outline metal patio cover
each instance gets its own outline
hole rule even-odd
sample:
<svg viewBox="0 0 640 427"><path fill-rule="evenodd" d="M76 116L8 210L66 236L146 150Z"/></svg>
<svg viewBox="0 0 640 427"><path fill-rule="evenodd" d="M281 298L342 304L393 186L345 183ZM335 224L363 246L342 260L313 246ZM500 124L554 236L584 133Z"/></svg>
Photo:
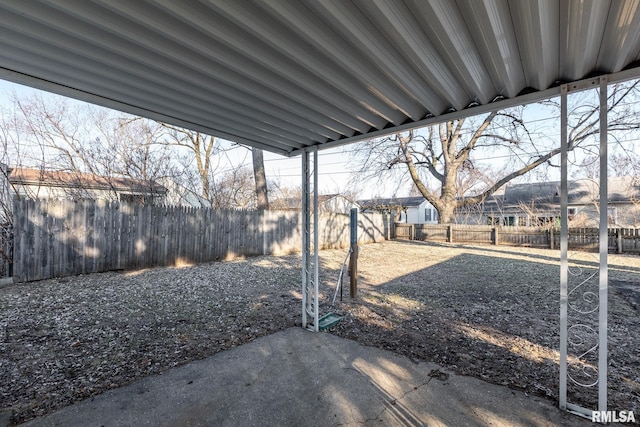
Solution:
<svg viewBox="0 0 640 427"><path fill-rule="evenodd" d="M0 5L0 78L17 82L200 131L285 155L294 155L309 147L325 148L399 130L552 96L559 92L558 85L614 72L620 79L640 76L640 1L524 0L316 0L200 0L93 0L1 0Z"/></svg>

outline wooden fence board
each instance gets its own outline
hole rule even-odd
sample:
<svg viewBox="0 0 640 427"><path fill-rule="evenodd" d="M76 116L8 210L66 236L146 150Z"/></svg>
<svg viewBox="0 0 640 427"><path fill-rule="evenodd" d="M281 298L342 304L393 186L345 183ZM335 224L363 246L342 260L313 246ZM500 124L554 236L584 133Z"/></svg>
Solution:
<svg viewBox="0 0 640 427"><path fill-rule="evenodd" d="M499 227L451 224L418 224L396 223L394 227L394 233L396 239L411 239L427 241L452 241L456 243L472 243L538 247L559 249L560 243L560 230L546 227ZM640 253L640 229L628 229L610 228L608 232L608 243L609 251L615 253ZM599 244L599 228L570 228L568 239L569 249L592 250L598 250ZM452 231L452 237L448 233Z"/></svg>
<svg viewBox="0 0 640 427"><path fill-rule="evenodd" d="M56 200L21 200L14 203L13 275L15 281L20 282L122 269L135 269L186 262L191 263L204 262L247 255L274 254L301 251L301 214L297 211L271 211L223 210L151 206L123 203ZM344 215L320 215L320 247L345 248L349 246L349 217ZM361 214L359 224L359 243L366 243L384 240L384 221L380 214Z"/></svg>

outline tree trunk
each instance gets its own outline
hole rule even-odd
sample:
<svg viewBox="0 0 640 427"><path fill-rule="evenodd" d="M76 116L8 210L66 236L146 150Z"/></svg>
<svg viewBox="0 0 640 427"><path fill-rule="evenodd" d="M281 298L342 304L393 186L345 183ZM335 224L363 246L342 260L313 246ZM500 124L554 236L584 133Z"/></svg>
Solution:
<svg viewBox="0 0 640 427"><path fill-rule="evenodd" d="M267 186L263 155L262 149L252 148L253 171L256 191L257 205L257 209L268 209L269 207Z"/></svg>
<svg viewBox="0 0 640 427"><path fill-rule="evenodd" d="M451 224L452 222L455 208L455 204L447 203L442 205L442 206L438 211L438 222L441 224Z"/></svg>

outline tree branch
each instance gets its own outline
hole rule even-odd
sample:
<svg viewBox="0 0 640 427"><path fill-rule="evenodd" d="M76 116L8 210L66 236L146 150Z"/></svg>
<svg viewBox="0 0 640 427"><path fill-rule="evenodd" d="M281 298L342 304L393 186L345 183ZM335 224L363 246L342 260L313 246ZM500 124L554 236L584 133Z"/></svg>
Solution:
<svg viewBox="0 0 640 427"><path fill-rule="evenodd" d="M521 168L508 174L480 194L475 196L465 197L458 200L457 207L463 207L484 202L485 200L501 187L513 179L523 175L549 160L553 157L561 152L561 148L557 148L542 156Z"/></svg>

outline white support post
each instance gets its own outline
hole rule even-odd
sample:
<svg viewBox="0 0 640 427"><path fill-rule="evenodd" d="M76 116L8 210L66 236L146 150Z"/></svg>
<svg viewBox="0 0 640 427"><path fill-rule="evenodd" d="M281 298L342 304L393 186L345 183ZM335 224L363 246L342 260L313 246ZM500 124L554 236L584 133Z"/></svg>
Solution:
<svg viewBox="0 0 640 427"><path fill-rule="evenodd" d="M560 367L559 390L559 407L590 419L593 410L568 402L567 380L571 379L574 384L584 387L598 386L598 396L597 411L607 411L607 370L608 282L608 158L607 140L608 130L607 89L608 81L605 76L589 82L585 82L581 85L561 85L561 188L560 192L561 210L561 224L560 247L561 251L560 294ZM599 244L598 323L597 344L593 346L592 350L598 349L598 380L587 386L574 379L569 371L568 356L569 334L572 328L585 326L580 324L568 325L569 295L582 285L569 289L568 236L568 169L567 96L570 91L578 91L592 88L599 84L599 102L600 141L599 145L600 165L599 196ZM595 310L587 312L577 312L584 314L595 312Z"/></svg>
<svg viewBox="0 0 640 427"><path fill-rule="evenodd" d="M568 332L568 236L568 189L567 180L568 174L567 107L567 96L568 90L567 85L562 85L561 90L561 177L560 199L561 213L560 246L561 258L560 269L560 362L559 395L559 408L567 410L567 372Z"/></svg>
<svg viewBox="0 0 640 427"><path fill-rule="evenodd" d="M607 96L607 86L608 82L606 77L600 77L600 108L599 112L600 130L600 195L599 199L600 211L599 244L600 253L599 276L599 352L598 360L599 364L598 371L598 411L607 411L607 366L608 362L607 353L608 299L608 144L608 119Z"/></svg>
<svg viewBox="0 0 640 427"><path fill-rule="evenodd" d="M313 177L314 182L313 187L313 227L314 231L313 254L314 280L313 278L314 313L313 328L315 332L319 332L319 303L318 299L319 287L319 244L318 195L318 152L317 147L314 148Z"/></svg>
<svg viewBox="0 0 640 427"><path fill-rule="evenodd" d="M318 160L317 149L314 149L313 166L313 188L311 184L311 168L309 152L305 151L302 155L302 327L317 332L319 328L318 291L319 271L318 248L319 237L318 222L318 195L316 190L318 186ZM310 215L313 209L313 216Z"/></svg>
<svg viewBox="0 0 640 427"><path fill-rule="evenodd" d="M306 151L302 153L302 208L301 212L302 220L302 304L302 327L307 329L308 321L307 316L308 302L309 260L310 262L309 221L310 223L309 198L310 187L309 180L309 155Z"/></svg>

